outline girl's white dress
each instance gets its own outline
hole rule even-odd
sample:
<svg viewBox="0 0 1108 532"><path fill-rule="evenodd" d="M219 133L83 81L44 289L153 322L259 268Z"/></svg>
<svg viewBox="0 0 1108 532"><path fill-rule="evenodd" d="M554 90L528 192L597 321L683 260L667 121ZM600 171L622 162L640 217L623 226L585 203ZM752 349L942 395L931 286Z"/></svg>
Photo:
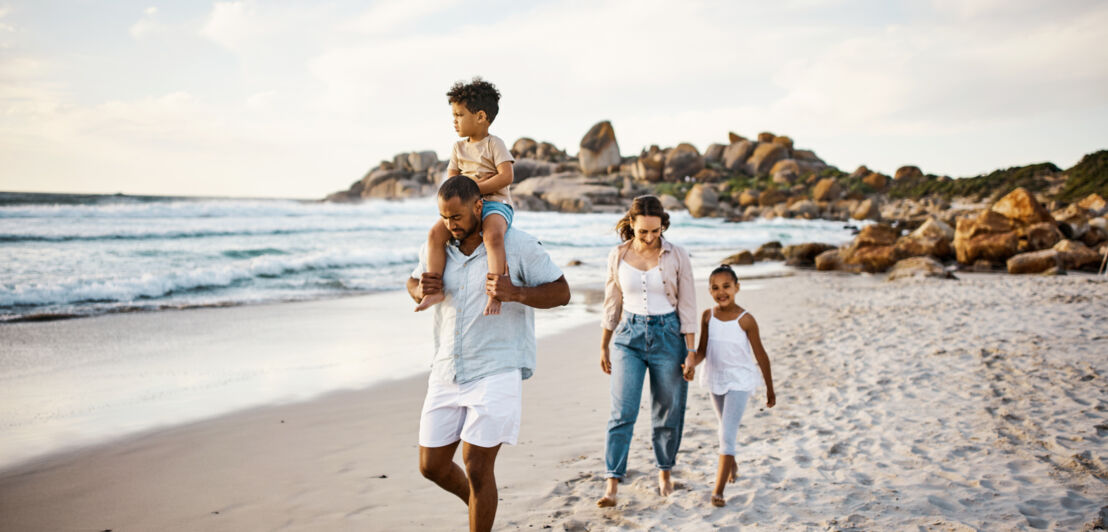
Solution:
<svg viewBox="0 0 1108 532"><path fill-rule="evenodd" d="M754 358L750 341L738 321L747 313L744 311L736 320L722 321L716 318L712 308L708 326L708 339L704 366L699 376L700 385L708 389L712 394L723 395L730 391L746 391L753 392L763 380L760 370Z"/></svg>

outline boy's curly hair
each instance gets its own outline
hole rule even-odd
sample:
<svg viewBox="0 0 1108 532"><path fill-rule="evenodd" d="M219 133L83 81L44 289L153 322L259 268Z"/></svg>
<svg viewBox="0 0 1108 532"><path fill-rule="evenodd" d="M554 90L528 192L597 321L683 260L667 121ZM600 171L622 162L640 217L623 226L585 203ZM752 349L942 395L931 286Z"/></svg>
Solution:
<svg viewBox="0 0 1108 532"><path fill-rule="evenodd" d="M447 93L449 103L458 103L465 106L472 114L480 111L484 111L489 122L493 122L498 112L498 102L500 94L494 85L478 76L473 78L469 83L456 82Z"/></svg>

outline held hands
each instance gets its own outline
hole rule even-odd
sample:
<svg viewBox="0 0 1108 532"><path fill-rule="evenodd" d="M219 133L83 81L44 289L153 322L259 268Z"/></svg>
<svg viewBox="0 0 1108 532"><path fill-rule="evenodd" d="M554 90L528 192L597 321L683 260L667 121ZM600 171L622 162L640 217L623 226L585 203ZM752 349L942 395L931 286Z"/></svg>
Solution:
<svg viewBox="0 0 1108 532"><path fill-rule="evenodd" d="M420 297L436 294L441 292L443 287L442 275L437 273L429 272L423 272L419 281Z"/></svg>
<svg viewBox="0 0 1108 532"><path fill-rule="evenodd" d="M683 374L685 380L691 382L695 375L695 367L697 364L695 352L689 352L682 366Z"/></svg>
<svg viewBox="0 0 1108 532"><path fill-rule="evenodd" d="M510 276L506 274L500 275L489 273L486 276L486 291L487 295L502 302L506 302L518 300L520 289L511 282Z"/></svg>

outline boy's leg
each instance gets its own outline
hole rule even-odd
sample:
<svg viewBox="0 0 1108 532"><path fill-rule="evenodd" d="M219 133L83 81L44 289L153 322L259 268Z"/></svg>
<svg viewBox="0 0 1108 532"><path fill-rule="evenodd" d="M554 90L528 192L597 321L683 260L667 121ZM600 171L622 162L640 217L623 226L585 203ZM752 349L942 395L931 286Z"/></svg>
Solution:
<svg viewBox="0 0 1108 532"><path fill-rule="evenodd" d="M485 217L482 223L482 237L485 245L490 273L501 275L507 273L506 251L504 245L504 236L508 228L508 221L498 213L492 213ZM495 315L500 314L501 302L489 296L484 315Z"/></svg>
<svg viewBox="0 0 1108 532"><path fill-rule="evenodd" d="M436 222L429 231L427 252L428 272L437 273L441 276L445 270L446 256L445 247L450 240L451 234L442 222ZM414 311L422 311L444 300L446 295L441 292L425 295Z"/></svg>

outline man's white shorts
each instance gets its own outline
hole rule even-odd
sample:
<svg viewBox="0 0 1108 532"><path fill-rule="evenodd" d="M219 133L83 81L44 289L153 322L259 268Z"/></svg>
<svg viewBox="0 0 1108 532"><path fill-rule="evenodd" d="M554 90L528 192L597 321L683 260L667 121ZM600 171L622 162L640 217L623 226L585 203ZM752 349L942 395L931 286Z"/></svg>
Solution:
<svg viewBox="0 0 1108 532"><path fill-rule="evenodd" d="M493 375L460 385L450 382L442 382L432 377L428 383L428 389L421 415L419 434L419 445L425 447L441 447L461 440L472 445L483 447L493 447L502 443L516 445L520 426L522 386L521 373L519 369Z"/></svg>

